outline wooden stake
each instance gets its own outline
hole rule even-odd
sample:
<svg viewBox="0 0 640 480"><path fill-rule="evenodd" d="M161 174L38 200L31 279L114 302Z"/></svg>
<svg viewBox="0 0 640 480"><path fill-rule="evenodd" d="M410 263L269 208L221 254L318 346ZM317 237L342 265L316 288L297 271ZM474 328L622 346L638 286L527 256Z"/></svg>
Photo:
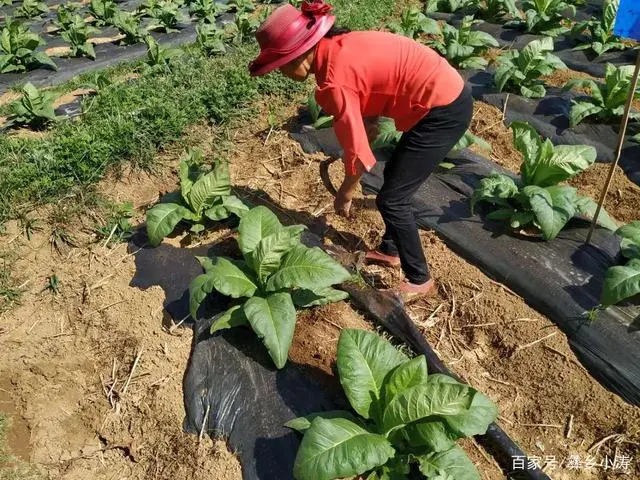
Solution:
<svg viewBox="0 0 640 480"><path fill-rule="evenodd" d="M639 52L629 94L626 103L625 108L621 122L616 152L616 156L615 160L611 165L607 179L599 200L596 211L593 218L591 226L586 239L585 244L589 244L596 226L598 218L611 184L615 171L620 159L625 136L627 129L629 118L631 108L637 86L640 73L640 52Z"/></svg>

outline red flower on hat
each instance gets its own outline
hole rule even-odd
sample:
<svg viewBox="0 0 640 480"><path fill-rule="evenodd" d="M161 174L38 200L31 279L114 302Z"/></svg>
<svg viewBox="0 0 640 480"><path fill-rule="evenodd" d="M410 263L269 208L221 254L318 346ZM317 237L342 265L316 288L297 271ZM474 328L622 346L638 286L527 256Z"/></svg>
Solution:
<svg viewBox="0 0 640 480"><path fill-rule="evenodd" d="M333 10L333 7L322 0L305 0L301 6L301 11L306 14L314 16L318 16L325 15L329 13Z"/></svg>

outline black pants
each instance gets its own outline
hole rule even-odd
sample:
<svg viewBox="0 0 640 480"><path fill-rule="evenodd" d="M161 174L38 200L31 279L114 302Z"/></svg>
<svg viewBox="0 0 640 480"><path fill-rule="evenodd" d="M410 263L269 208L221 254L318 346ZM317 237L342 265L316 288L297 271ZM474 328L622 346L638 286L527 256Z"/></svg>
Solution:
<svg viewBox="0 0 640 480"><path fill-rule="evenodd" d="M412 197L464 134L468 128L472 117L473 101L470 88L466 85L460 96L451 105L433 108L413 129L404 133L384 171L384 183L376 199L376 203L384 221L386 229L379 250L386 254L399 256L405 276L411 283L422 284L430 279L429 271L421 243L411 203Z"/></svg>

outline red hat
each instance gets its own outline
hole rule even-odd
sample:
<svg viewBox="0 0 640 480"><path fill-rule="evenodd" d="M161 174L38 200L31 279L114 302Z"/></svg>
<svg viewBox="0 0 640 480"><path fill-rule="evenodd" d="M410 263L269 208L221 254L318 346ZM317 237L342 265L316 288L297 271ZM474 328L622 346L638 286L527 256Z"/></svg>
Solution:
<svg viewBox="0 0 640 480"><path fill-rule="evenodd" d="M283 5L275 10L265 21L256 32L256 37L261 49L260 55L248 66L252 76L263 75L288 63L315 46L331 28L335 21L335 16L329 14L333 7L322 0L306 0L302 3L300 11L290 4Z"/></svg>

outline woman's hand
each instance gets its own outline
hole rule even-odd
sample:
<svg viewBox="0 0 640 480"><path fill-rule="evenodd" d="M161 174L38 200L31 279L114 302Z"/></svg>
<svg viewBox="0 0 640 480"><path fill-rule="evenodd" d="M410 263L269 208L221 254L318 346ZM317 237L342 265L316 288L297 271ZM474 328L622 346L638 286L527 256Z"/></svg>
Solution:
<svg viewBox="0 0 640 480"><path fill-rule="evenodd" d="M337 214L346 218L349 218L352 203L353 193L347 190L343 189L344 185L338 191L334 201L334 209Z"/></svg>

